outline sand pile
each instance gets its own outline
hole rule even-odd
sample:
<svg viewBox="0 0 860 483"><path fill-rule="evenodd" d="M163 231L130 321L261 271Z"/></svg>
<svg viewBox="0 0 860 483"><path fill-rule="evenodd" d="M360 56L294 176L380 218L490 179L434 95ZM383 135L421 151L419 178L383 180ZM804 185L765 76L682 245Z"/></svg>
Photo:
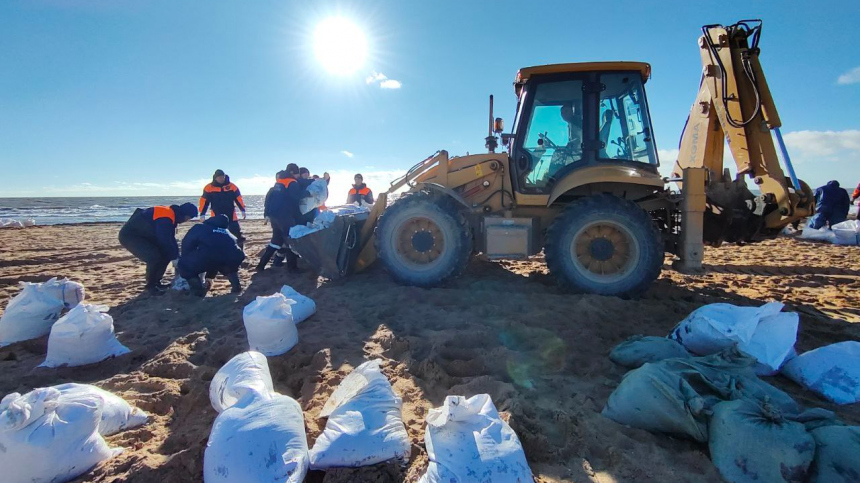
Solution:
<svg viewBox="0 0 860 483"><path fill-rule="evenodd" d="M306 481L345 482L415 481L428 464L423 446L424 417L449 394L489 393L520 438L537 481L721 481L704 446L621 426L600 416L600 410L625 372L606 357L612 347L632 334L666 335L681 318L701 305L721 301L753 306L777 298L802 315L798 350L860 337L856 322L860 320L860 271L851 268L860 249L781 239L756 246L709 249L705 260L711 272L690 278L668 271L640 301L559 292L541 260L498 263L475 260L460 279L445 288L421 289L396 285L379 269L331 284L306 273L295 277L274 269L258 275L242 271L245 293L231 296L227 282L219 279L209 297L202 300L174 292L159 298L141 296L143 268L116 242L117 224L41 228L0 233L0 306L16 293L18 280L40 281L53 276L66 276L86 284L90 303L109 304L119 340L133 352L92 366L54 369L37 368L44 358L47 338L0 348L0 394L67 382L92 383L114 392L152 415L151 424L110 437L110 445L130 448L78 481L185 482L202 480L203 452L215 414L208 401L208 383L221 365L248 347L240 312L255 296L276 293L285 282L316 300L319 313L299 326L300 343L286 355L268 358L276 390L297 399L304 409L311 446L325 424L316 418L330 394L352 369L371 357L385 360L382 369L404 400L403 417L413 447L409 466L386 465L311 473ZM860 423L860 407L834 407L779 376L772 381L804 403L834 410L849 423ZM247 222L250 255L266 244L268 231L261 223Z"/></svg>

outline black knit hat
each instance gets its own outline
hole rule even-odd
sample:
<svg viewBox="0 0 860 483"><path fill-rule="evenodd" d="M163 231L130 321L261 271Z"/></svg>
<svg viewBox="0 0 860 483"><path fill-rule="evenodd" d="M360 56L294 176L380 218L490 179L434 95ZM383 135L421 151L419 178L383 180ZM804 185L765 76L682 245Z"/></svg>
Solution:
<svg viewBox="0 0 860 483"><path fill-rule="evenodd" d="M190 203L183 203L179 208L179 213L183 216L190 218L195 218L198 214L198 209L194 204Z"/></svg>
<svg viewBox="0 0 860 483"><path fill-rule="evenodd" d="M225 176L225 172L223 170L219 169L217 169L212 177L215 178L219 176Z"/></svg>

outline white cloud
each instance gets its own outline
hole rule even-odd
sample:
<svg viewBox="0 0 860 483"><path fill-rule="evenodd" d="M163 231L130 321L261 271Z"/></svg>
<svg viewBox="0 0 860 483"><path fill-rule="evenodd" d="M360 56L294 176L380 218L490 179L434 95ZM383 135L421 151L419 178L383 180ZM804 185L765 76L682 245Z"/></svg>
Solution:
<svg viewBox="0 0 860 483"><path fill-rule="evenodd" d="M402 87L402 83L399 81L391 79L380 82L380 87L383 89L399 89Z"/></svg>
<svg viewBox="0 0 860 483"><path fill-rule="evenodd" d="M371 75L366 78L366 82L367 84L371 84L382 81L386 80L387 78L388 77L381 73L378 73L374 71Z"/></svg>
<svg viewBox="0 0 860 483"><path fill-rule="evenodd" d="M784 137L785 143L790 150L790 154L798 158L798 162L819 160L825 160L829 158L849 156L855 160L860 160L860 130L830 131L811 131L805 130L788 133Z"/></svg>
<svg viewBox="0 0 860 483"><path fill-rule="evenodd" d="M366 83L369 85L379 83L380 88L385 89L399 89L402 87L402 83L398 80L390 79L384 74L379 72L374 71L371 75L366 78Z"/></svg>
<svg viewBox="0 0 860 483"><path fill-rule="evenodd" d="M354 153L351 152L346 150L344 150L340 152L349 158L353 158L354 157Z"/></svg>
<svg viewBox="0 0 860 483"><path fill-rule="evenodd" d="M841 85L846 85L851 84L860 83L860 65L839 76L836 82Z"/></svg>

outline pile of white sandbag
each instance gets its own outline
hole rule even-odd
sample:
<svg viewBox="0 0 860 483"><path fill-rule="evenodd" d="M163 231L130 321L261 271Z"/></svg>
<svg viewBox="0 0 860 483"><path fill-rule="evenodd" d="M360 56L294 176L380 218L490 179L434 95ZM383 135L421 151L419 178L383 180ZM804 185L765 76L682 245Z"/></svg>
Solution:
<svg viewBox="0 0 860 483"><path fill-rule="evenodd" d="M128 353L131 351L117 340L114 330L113 318L106 313L109 307L102 305L79 304L56 322L51 328L46 359L40 367L78 366L100 362L107 359Z"/></svg>
<svg viewBox="0 0 860 483"><path fill-rule="evenodd" d="M804 387L837 404L851 404L860 402L860 341L844 341L815 349L801 354L790 360L782 369L782 374Z"/></svg>
<svg viewBox="0 0 860 483"><path fill-rule="evenodd" d="M759 362L756 371L759 375L775 375L785 362L794 355L794 347L797 336L799 317L797 313L782 312L783 304L779 302L772 302L759 307L743 307L725 303L719 303L706 305L694 311L674 328L668 337L679 342L691 353L699 355L715 354L737 344L739 350L753 357Z"/></svg>
<svg viewBox="0 0 860 483"><path fill-rule="evenodd" d="M419 483L438 483L484 481L496 483L518 483L534 481L520 441L515 432L500 416L489 395L481 394L468 398L461 396L447 396L442 407L433 409L428 413L425 443L429 461L427 472L420 478Z"/></svg>
<svg viewBox="0 0 860 483"><path fill-rule="evenodd" d="M5 218L0 218L0 228L23 228L37 225L34 219L26 219L20 220Z"/></svg>
<svg viewBox="0 0 860 483"><path fill-rule="evenodd" d="M309 234L320 231L329 227L334 221L336 217L341 216L369 213L371 205L364 204L364 205L355 204L335 207L331 207L326 210L319 213L312 222L302 225L296 225L290 229L290 238L300 238Z"/></svg>
<svg viewBox="0 0 860 483"><path fill-rule="evenodd" d="M76 307L85 297L84 285L65 279L60 280L53 278L43 283L19 282L22 289L8 304L0 320L0 347L26 340L38 338L48 334L64 309Z"/></svg>
<svg viewBox="0 0 860 483"><path fill-rule="evenodd" d="M860 245L860 222L857 220L849 220L836 224L829 228L825 227L818 229L807 227L803 228L800 238L809 240L824 241L839 245Z"/></svg>
<svg viewBox="0 0 860 483"><path fill-rule="evenodd" d="M144 424L148 416L138 409L133 408L121 398L94 386L79 384L65 384L60 386L36 389L24 395L16 393L9 394L0 401L0 460L3 481L35 483L63 483L80 476L99 463L118 454L123 450L110 448L103 437Z"/></svg>
<svg viewBox="0 0 860 483"><path fill-rule="evenodd" d="M328 418L324 431L317 439L310 453L310 464L313 469L324 469L338 467L359 467L396 459L406 461L410 455L411 447L401 415L402 400L394 392L392 386L380 369L381 359L363 363L349 374L332 394L319 415L320 418Z"/></svg>
<svg viewBox="0 0 860 483"><path fill-rule="evenodd" d="M210 399L213 406L219 413L213 425L204 455L204 482L211 483L279 482L290 483L301 483L308 470L308 447L302 410L297 401L273 391L271 377L265 356L257 352L246 352L235 357L221 368L210 384Z"/></svg>

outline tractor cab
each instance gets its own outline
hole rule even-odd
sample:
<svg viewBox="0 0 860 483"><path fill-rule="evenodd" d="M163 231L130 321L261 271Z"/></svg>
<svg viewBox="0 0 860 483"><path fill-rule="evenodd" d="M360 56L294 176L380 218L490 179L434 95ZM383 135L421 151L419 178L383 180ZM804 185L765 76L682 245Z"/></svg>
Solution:
<svg viewBox="0 0 860 483"><path fill-rule="evenodd" d="M658 160L644 87L650 75L650 64L638 62L593 62L548 65L524 68L519 71L514 82L515 92L518 98L517 112L512 133L503 135L512 163L512 172L516 190L521 193L548 194L567 175L582 168L608 165L625 165L644 174L657 175Z"/></svg>

